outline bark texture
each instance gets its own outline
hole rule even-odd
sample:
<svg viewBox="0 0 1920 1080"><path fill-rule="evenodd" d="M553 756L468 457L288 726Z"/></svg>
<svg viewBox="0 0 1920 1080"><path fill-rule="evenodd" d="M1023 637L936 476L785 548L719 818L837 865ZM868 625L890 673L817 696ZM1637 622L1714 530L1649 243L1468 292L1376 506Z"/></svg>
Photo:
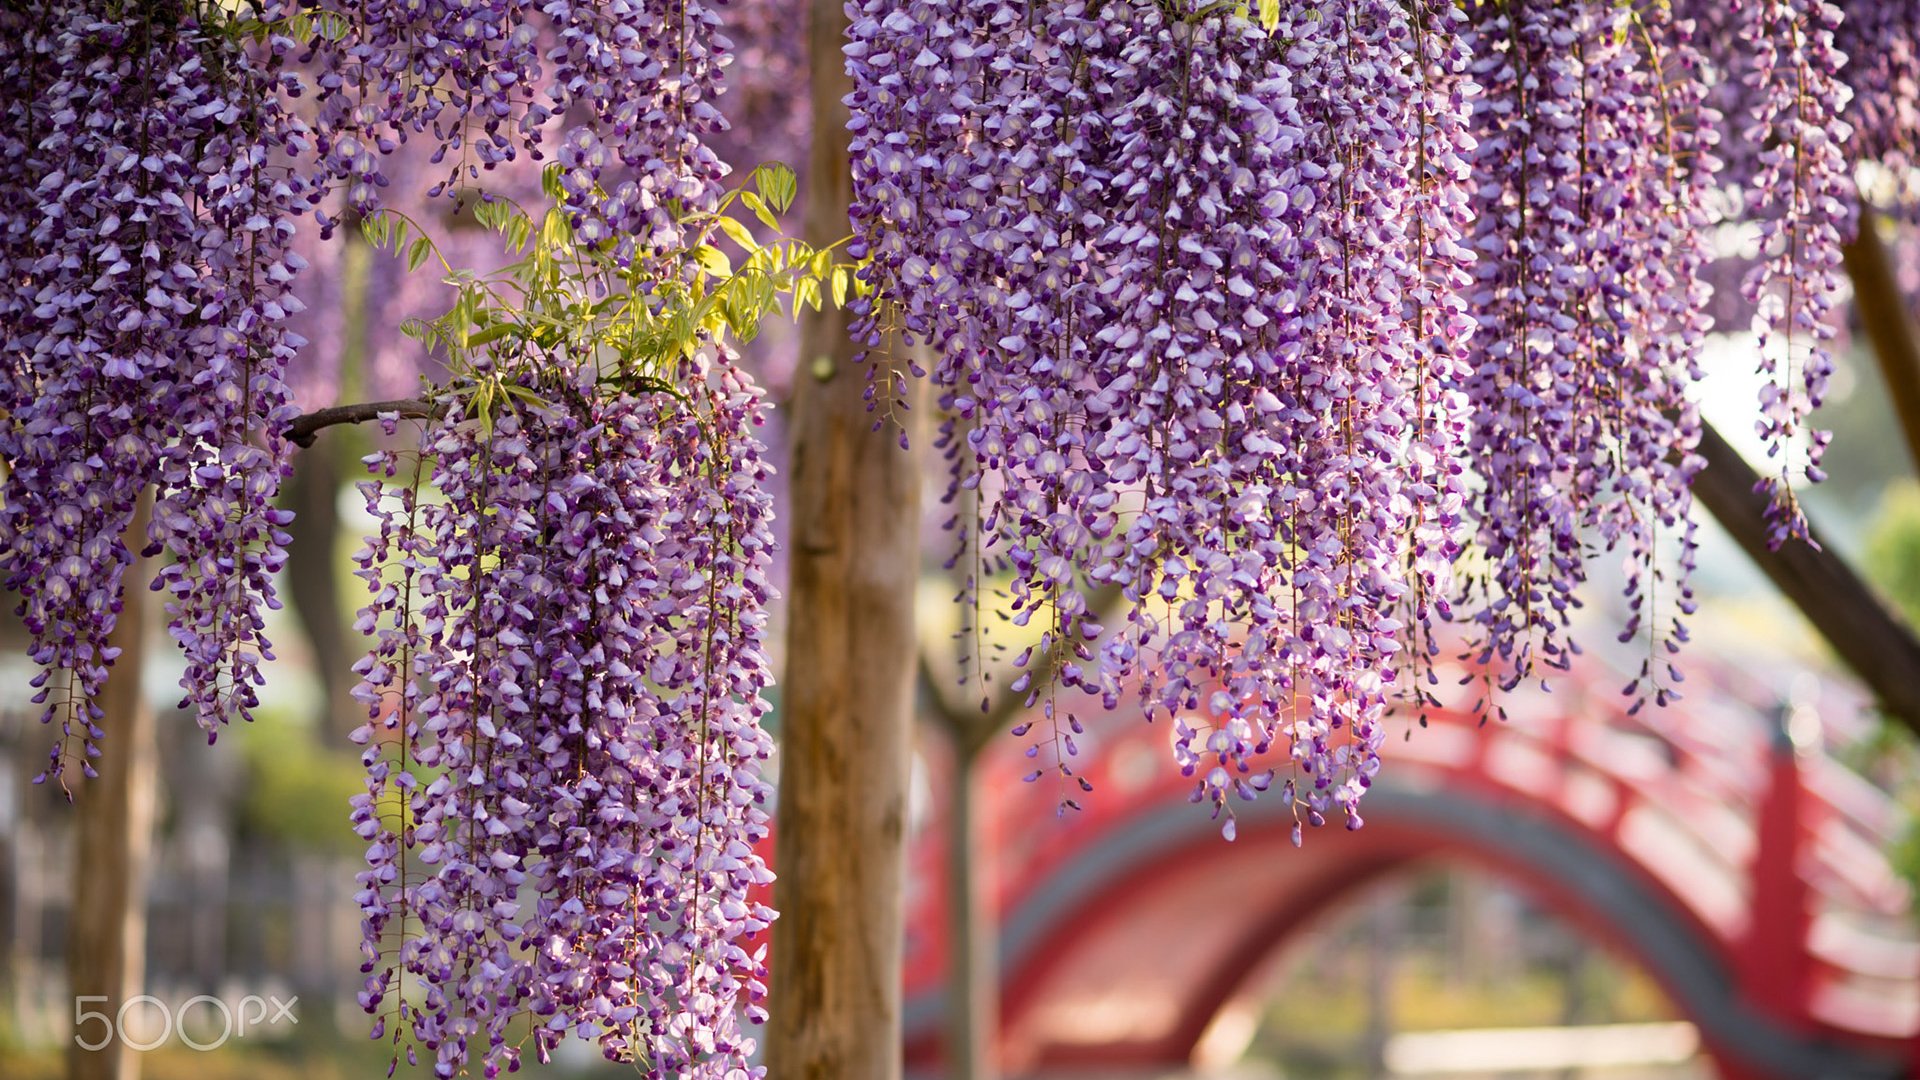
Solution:
<svg viewBox="0 0 1920 1080"><path fill-rule="evenodd" d="M72 781L76 810L76 853L67 949L69 985L74 998L91 997L84 1008L116 1018L122 1004L145 991L146 887L154 830L159 772L155 711L141 689L147 649L151 566L143 558L128 570L123 608L109 642L121 649L101 698L105 736L96 779ZM67 1046L67 1080L138 1080L139 1055L126 1047L118 1029L102 1049L90 1051L73 1042ZM151 495L143 497L128 533L136 550L143 546ZM92 1045L107 1034L99 1020L91 1020L76 1032ZM129 1020L153 1020L153 1009L129 1011Z"/></svg>
<svg viewBox="0 0 1920 1080"><path fill-rule="evenodd" d="M1876 358L1914 465L1920 468L1920 329L1916 327L1908 298L1903 295L1881 234L1881 223L1877 215L1863 210L1857 237L1843 249L1844 264L1854 287L1856 311Z"/></svg>
<svg viewBox="0 0 1920 1080"><path fill-rule="evenodd" d="M906 801L916 640L913 607L918 568L920 476L915 456L897 447L898 431L873 432L844 314L830 310L803 319L801 366L791 404L791 550L787 645L782 700L775 904L781 912L774 940L766 1060L773 1080L894 1080L901 1075L901 947ZM810 13L814 142L806 183L805 230L808 241L823 246L847 234L850 187L841 47L846 23L840 0L813 0Z"/></svg>

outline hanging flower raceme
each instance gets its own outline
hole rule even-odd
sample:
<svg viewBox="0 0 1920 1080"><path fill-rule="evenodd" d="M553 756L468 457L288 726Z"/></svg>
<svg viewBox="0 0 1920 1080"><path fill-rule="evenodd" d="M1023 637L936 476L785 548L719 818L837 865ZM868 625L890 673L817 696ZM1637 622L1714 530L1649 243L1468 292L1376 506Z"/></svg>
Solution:
<svg viewBox="0 0 1920 1080"><path fill-rule="evenodd" d="M305 209L305 185L283 163L302 149L302 128L281 109L277 53L229 50L219 28L201 26L189 5L137 5L127 17L103 18L90 4L47 5L33 30L7 44L7 60L42 79L27 119L35 149L8 180L14 274L9 276L7 459L4 515L7 583L20 594L47 719L62 728L47 775L62 776L75 759L91 775L101 688L116 650L109 644L133 542L170 557L156 572L171 632L187 654L186 702L210 737L227 721L251 717L260 661L270 656L261 613L277 605L270 577L283 563L286 515L271 505L287 466L279 429L291 415L283 370L298 341L281 324L299 305L287 289L303 262L287 250L292 218ZM141 491L151 482L156 496L144 538L127 536Z"/></svg>
<svg viewBox="0 0 1920 1080"><path fill-rule="evenodd" d="M587 243L611 242L624 258L673 251L682 241L675 208L712 202L726 171L706 139L727 126L717 107L722 71L729 58L718 9L696 0L673 4L553 0L537 5L501 0L423 0L408 4L355 4L332 0L300 0L311 41L306 60L319 67L319 149L330 181L344 189L347 207L363 215L377 209L389 180L387 157L410 140L425 140L444 177L430 192L460 191L482 181L488 171L525 155L537 161L550 154L562 165L561 184L577 233Z"/></svg>
<svg viewBox="0 0 1920 1080"><path fill-rule="evenodd" d="M1625 639L1646 638L1650 653L1629 693L1665 701L1676 678L1665 657L1685 639L1694 544L1688 499L1699 421L1688 395L1709 323L1704 275L1720 170L1717 101L1713 79L1733 70L1776 97L1758 108L1752 174L1736 174L1749 214L1774 223L1755 293L1780 294L1763 318L1794 333L1794 395L1781 394L1774 434L1795 439L1823 378L1823 354L1806 348L1831 296L1830 264L1846 219L1830 8L1781 2L1746 6L1785 44L1709 64L1688 18L1608 4L1263 4L1259 23L1216 5L960 4L860 4L849 49L857 241L876 298L864 317L877 408L899 400L901 337L932 346L965 597L1002 585L1015 623L1039 625L1015 684L1054 726L1049 764L1068 776L1078 722L1054 707L1056 688L1083 688L1115 706L1128 686L1173 720L1177 757L1217 808L1239 784L1250 798L1268 749L1285 749L1295 772L1287 792L1308 822L1353 809L1377 767L1381 716L1396 695L1434 704L1435 618L1467 619L1478 634L1469 658L1502 688L1569 661L1568 620L1592 554L1616 549L1628 565ZM1784 64L1817 77L1823 106L1788 115ZM1484 556L1461 586L1451 571L1469 522ZM1090 601L1117 591L1126 623L1107 632Z"/></svg>
<svg viewBox="0 0 1920 1080"><path fill-rule="evenodd" d="M1649 612L1659 619L1660 529L1680 544L1681 556L1674 600L1684 605L1691 544L1687 512L1699 420L1687 396L1705 334L1706 197L1716 164L1687 26L1657 13L1636 14L1601 3L1484 5L1474 29L1481 97L1475 109L1474 173L1480 204L1472 239L1479 256L1469 303L1479 324L1472 348L1473 460L1484 479L1475 507L1485 568L1467 584L1466 608L1478 624L1477 663L1507 690L1542 667L1565 668L1572 653L1565 631L1583 583L1589 536L1629 549L1629 639ZM1646 692L1665 694L1650 668Z"/></svg>
<svg viewBox="0 0 1920 1080"><path fill-rule="evenodd" d="M1852 91L1851 109L1845 115L1853 129L1848 154L1855 162L1872 162L1878 173L1861 177L1863 201L1883 207L1920 225L1920 0L1850 0L1834 33L1834 48L1848 58L1840 76Z"/></svg>
<svg viewBox="0 0 1920 1080"><path fill-rule="evenodd" d="M531 1014L541 1057L569 1033L597 1034L609 1057L637 1062L653 1076L721 1077L742 1066L753 1045L737 1028L741 1010L759 1018L764 959L750 941L773 917L747 893L772 878L751 846L765 836L771 790L758 772L772 745L759 723L770 673L764 650L770 522L763 451L753 434L760 398L725 355L709 348L675 374L681 392L605 393L552 374L501 373L508 403L490 420L471 396L450 399L415 452L375 455L380 480L362 486L381 528L357 559L374 597L360 625L375 638L359 691L375 718L355 736L368 744L369 794L355 801L372 868L362 874L368 981L362 1004L383 1017L375 1034L419 1041L450 1077L476 1054L492 1073L518 1059L506 1025ZM416 978L427 990L417 1003L400 990Z"/></svg>
<svg viewBox="0 0 1920 1080"><path fill-rule="evenodd" d="M1413 59L1410 121L1412 169L1405 210L1413 273L1402 307L1411 337L1411 403L1405 495L1412 506L1406 541L1408 593L1402 609L1408 647L1400 692L1420 710L1439 704L1435 663L1442 649L1435 627L1449 613L1454 589L1453 565L1459 553L1467 510L1467 469L1458 451L1468 443L1471 412L1462 390L1472 372L1466 353L1475 324L1466 298L1472 282L1473 256L1464 239L1474 217L1471 159L1477 143L1469 131L1469 103L1480 90L1471 73L1465 13L1455 4L1429 2L1415 5L1409 13Z"/></svg>
<svg viewBox="0 0 1920 1080"><path fill-rule="evenodd" d="M1231 791L1249 799L1272 778L1258 759L1276 744L1291 756L1298 815L1317 824L1337 808L1356 826L1355 803L1374 773L1412 565L1425 582L1443 577L1459 507L1454 441L1462 431L1453 355L1467 326L1450 294L1468 254L1460 247L1467 98L1457 24L1449 8L1352 2L1282 13L1272 29L1201 6L869 4L859 11L851 49L857 243L881 298L866 322L876 350L896 328L933 344L955 495L980 511L955 517L975 603L990 574L1007 571L1015 623L1041 622L1014 689L1046 700L1053 767L1070 776L1077 720L1056 711L1035 658L1060 655L1058 683L1096 693L1111 707L1133 683L1149 711L1173 716L1178 758L1218 814ZM1089 593L1117 588L1127 606L1126 624L1101 644ZM1408 489L1426 493L1424 519L1408 513ZM1422 212L1418 235L1407 228L1409 206Z"/></svg>
<svg viewBox="0 0 1920 1080"><path fill-rule="evenodd" d="M1825 477L1819 465L1831 433L1808 428L1808 415L1823 399L1834 364L1827 343L1835 335L1830 315L1841 294L1841 246L1853 227L1855 189L1843 150L1852 131L1841 117L1851 93L1837 75L1840 62L1833 40L1841 11L1823 0L1760 0L1739 6L1738 37L1750 52L1752 98L1746 141L1759 149L1747 215L1759 225L1760 258L1743 285L1743 296L1756 307L1752 327L1759 340L1759 373L1766 377L1757 427L1775 464L1767 483L1773 502L1769 529L1774 543L1805 535L1805 520L1792 493L1791 480L1798 473L1816 482Z"/></svg>
<svg viewBox="0 0 1920 1080"><path fill-rule="evenodd" d="M329 181L344 188L347 207L364 214L381 205L381 190L390 183L384 158L410 139L426 142L433 163L444 167L437 194L535 146L551 113L541 86L541 30L534 5L493 0L477 3L419 0L409 3L348 4L331 0L296 0L306 46L300 61L314 71L316 148ZM323 213L322 222L330 231L333 221Z"/></svg>

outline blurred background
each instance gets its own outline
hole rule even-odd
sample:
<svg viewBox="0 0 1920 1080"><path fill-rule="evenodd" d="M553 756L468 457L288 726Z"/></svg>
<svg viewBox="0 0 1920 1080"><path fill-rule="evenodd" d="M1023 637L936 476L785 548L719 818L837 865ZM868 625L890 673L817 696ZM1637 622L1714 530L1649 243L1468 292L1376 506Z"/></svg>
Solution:
<svg viewBox="0 0 1920 1080"><path fill-rule="evenodd" d="M1908 1076L1920 1023L1920 945L1911 895L1920 866L1920 758L1903 728L1883 721L1819 639L1709 519L1704 524L1684 701L1629 716L1620 693L1645 646L1616 646L1618 575L1601 560L1582 619L1587 658L1552 688L1509 695L1506 722L1479 725L1462 698L1425 728L1406 719L1361 832L1310 831L1298 852L1277 799L1243 812L1232 845L1187 797L1160 730L1123 711L1094 719L1082 749L1095 789L1078 813L1056 814L1062 791L1025 783L1018 710L996 701L983 723L975 696L953 688L955 613L937 507L945 478L929 474L920 738L915 767L905 980L908 1071L921 1077L1556 1077ZM142 1003L121 1018L150 1080L359 1080L384 1074L391 1054L357 1006L359 914L352 897L363 848L348 826L348 798L361 789L349 668L363 647L352 626L364 586L348 572L366 519L353 484L378 432L334 427L301 455L286 499L299 515L261 719L212 745L174 708L177 657L156 632L142 691L159 713L159 770ZM31 785L50 741L31 706L22 630L0 618L0 1080L57 1078L76 1017L65 974L76 884L74 816L57 791ZM1803 494L1824 535L1912 621L1920 618L1920 493L1876 365L1853 334L1820 422L1836 431L1825 483ZM312 285L298 389L305 407L407 395L435 365L394 328L444 302L445 288L366 246L347 229L342 243L310 247ZM804 70L770 0L742 0L730 161L805 160ZM1752 454L1752 342L1733 332L1716 337L1699 397L1708 420ZM795 366L793 333L771 326L751 356L777 402ZM250 998L293 1005L210 1049L225 1021L204 994L231 1008ZM437 218L456 256L478 266L497 256L467 217ZM577 1042L541 1075L629 1076ZM1920 298L1920 245L1910 229L1891 244L1906 295ZM1723 245L1734 268L1750 238L1733 231ZM780 450L778 410L766 438Z"/></svg>

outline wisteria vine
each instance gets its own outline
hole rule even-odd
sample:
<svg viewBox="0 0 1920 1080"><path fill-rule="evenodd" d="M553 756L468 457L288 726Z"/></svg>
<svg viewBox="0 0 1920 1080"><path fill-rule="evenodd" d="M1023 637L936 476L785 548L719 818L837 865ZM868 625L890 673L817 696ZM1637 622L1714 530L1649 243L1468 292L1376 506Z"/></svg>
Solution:
<svg viewBox="0 0 1920 1080"><path fill-rule="evenodd" d="M1736 223L1758 235L1741 298L1751 309L1777 543L1803 532L1794 483L1818 480L1842 247L1864 215L1920 208L1920 0L1475 0L849 0L854 259L754 234L793 201L793 174L765 168L731 189L722 103L731 14L768 71L798 70L768 4L616 1L54 0L1 14L0 231L0 569L32 637L36 698L58 735L43 780L92 775L123 587L144 555L184 658L184 702L210 737L255 709L289 517L274 503L288 463L304 244L356 219L397 268L431 265L453 309L410 329L443 371L370 461L361 679L368 789L352 811L367 848L364 1003L399 1059L424 1048L445 1077L479 1059L490 1076L579 1032L657 1076L731 1076L748 1068L762 979L765 708L770 523L759 394L735 358L764 313L852 298L879 409L902 407L911 373L937 387L972 668L985 679L985 609L997 593L1025 639L1013 685L1040 714L1029 754L1075 796L1082 705L1132 699L1172 728L1175 760L1231 838L1234 802L1277 786L1297 825L1360 824L1392 708L1442 705L1445 622L1461 623L1483 706L1571 658L1570 618L1596 552L1627 563L1625 639L1648 649L1630 694L1667 701L1692 604L1695 383L1708 330L1713 228ZM470 218L506 245L505 267L457 264L433 223ZM795 112L764 92L745 101L761 145L801 145Z"/></svg>
<svg viewBox="0 0 1920 1080"><path fill-rule="evenodd" d="M135 549L168 556L156 571L173 635L186 653L185 700L211 739L230 718L249 719L270 645L262 634L264 610L278 606L271 577L284 562L287 514L272 504L288 463L278 427L291 416L284 371L299 341L282 324L301 307L289 288L303 262L288 250L293 218L307 208L307 184L283 162L305 150L304 128L283 106L282 48L237 52L188 10L150 3L114 18L83 4L49 4L28 21L7 57L7 81L32 103L15 117L21 151L7 201L9 313L3 333L7 372L0 452L10 464L0 514L8 586L19 593L37 664L36 698L61 733L45 774L65 784L74 763L91 776L100 738L98 697L117 648L108 644ZM151 484L151 516L140 526L135 508Z"/></svg>
<svg viewBox="0 0 1920 1080"><path fill-rule="evenodd" d="M451 399L412 451L375 454L376 480L361 485L380 529L355 560L373 595L360 626L376 637L357 692L376 717L354 737L368 746L369 794L356 798L355 821L370 847L360 900L367 913L364 1006L381 1017L374 1035L418 1039L444 1076L481 1054L488 1074L517 1067L522 1043L508 1025L523 1016L540 1059L572 1032L598 1036L608 1056L642 1064L652 1076L730 1076L753 1047L737 1027L741 1013L763 1018L763 949L747 951L773 914L749 891L772 880L753 845L765 836L771 790L758 771L772 744L759 723L771 674L763 651L771 520L756 424L760 397L723 355L708 348L675 373L685 394L600 394L591 375L569 381L564 365L499 373L517 393L495 422L473 413L472 398ZM427 988L419 1000L401 992L405 975Z"/></svg>
<svg viewBox="0 0 1920 1080"><path fill-rule="evenodd" d="M1297 822L1357 824L1390 707L1439 704L1440 620L1464 623L1481 706L1498 712L1501 693L1571 662L1570 622L1593 553L1613 549L1627 564L1625 641L1648 642L1629 695L1662 703L1674 696L1695 545L1689 495L1700 423L1689 392L1708 330L1710 238L1731 193L1764 247L1747 285L1767 388L1759 429L1777 460L1771 525L1776 543L1804 530L1792 480L1817 480L1825 435L1807 426L1826 384L1839 255L1857 208L1847 148L1898 171L1912 124L1898 93L1916 32L1900 3L1863 3L1865 22L1892 37L1868 77L1870 138L1856 139L1835 34L1843 9L1817 0L1725 4L1487 3L993 3L867 0L850 4L856 247L875 295L863 318L876 407L895 406L916 339L933 349L963 591L971 669L981 670L982 597L999 589L1014 623L1035 626L1014 683L1047 726L1029 754L1068 779L1081 725L1063 691L1083 691L1112 708L1127 691L1173 723L1176 760L1232 833L1228 794L1252 798L1278 775ZM1117 587L1125 625L1102 628L1088 598ZM1032 675L1043 654L1062 659L1052 679Z"/></svg>
<svg viewBox="0 0 1920 1080"><path fill-rule="evenodd" d="M4 259L4 568L33 636L39 698L61 733L44 779L93 772L116 614L135 552L153 558L171 633L185 651L185 701L208 732L252 716L289 517L274 501L288 466L296 275L293 239L309 217L323 240L350 214L410 269L433 261L457 302L417 336L446 365L415 449L377 452L366 499L378 525L358 564L372 591L360 625L374 643L359 671L369 788L352 815L369 848L363 887L366 1005L399 1061L425 1050L442 1077L480 1061L491 1076L577 1032L655 1077L744 1076L753 1048L741 1019L762 1020L767 869L755 848L768 829L765 615L772 541L760 395L725 341L749 339L762 312L823 294L848 271L796 241L762 244L726 210L743 198L769 219L794 199L792 173L757 169L752 192L729 190L707 139L725 126L714 104L727 52L716 9L703 5L264 2L101 4L72 0L5 17L0 85L25 104L6 118L0 259ZM475 217L506 250L507 270L454 266L425 223L383 208L384 188L437 170L426 194ZM519 160L542 177L534 210L492 170ZM726 240L746 258L738 274L716 245Z"/></svg>

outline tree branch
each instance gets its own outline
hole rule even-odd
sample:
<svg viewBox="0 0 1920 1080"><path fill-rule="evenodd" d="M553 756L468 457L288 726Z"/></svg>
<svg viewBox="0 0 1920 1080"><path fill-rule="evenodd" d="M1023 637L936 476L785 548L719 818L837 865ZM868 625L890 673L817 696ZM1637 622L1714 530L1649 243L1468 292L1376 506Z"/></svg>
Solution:
<svg viewBox="0 0 1920 1080"><path fill-rule="evenodd" d="M1762 478L1710 425L1703 425L1699 451L1708 465L1694 480L1693 493L1788 600L1794 604L1845 663L1875 694L1884 709L1920 734L1920 644L1910 627L1887 607L1840 556L1819 544L1818 532L1809 525L1809 542L1789 542L1775 549L1769 547L1766 522L1768 498L1756 489Z"/></svg>
<svg viewBox="0 0 1920 1080"><path fill-rule="evenodd" d="M1004 727L1025 707L1027 695L1002 691L985 710L954 702L942 686L943 681L933 668L930 648L923 644L918 651L918 679L923 696L930 702L936 719L952 738L963 757L970 758L997 732ZM1029 661L1034 685L1041 686L1052 680L1066 661L1071 643L1058 641L1053 648ZM1089 611L1104 625L1117 615L1123 593L1118 586L1106 584L1087 597Z"/></svg>
<svg viewBox="0 0 1920 1080"><path fill-rule="evenodd" d="M395 400L334 406L320 409L301 415L290 422L284 432L285 437L299 448L310 448L320 430L336 425L361 423L377 419L383 413L394 413L406 419L426 419L438 416L441 405L420 399Z"/></svg>
<svg viewBox="0 0 1920 1080"><path fill-rule="evenodd" d="M1878 230L1879 217L1863 207L1857 238L1843 248L1843 261L1854 287L1856 309L1886 384L1889 400L1904 434L1914 464L1920 467L1920 336Z"/></svg>

